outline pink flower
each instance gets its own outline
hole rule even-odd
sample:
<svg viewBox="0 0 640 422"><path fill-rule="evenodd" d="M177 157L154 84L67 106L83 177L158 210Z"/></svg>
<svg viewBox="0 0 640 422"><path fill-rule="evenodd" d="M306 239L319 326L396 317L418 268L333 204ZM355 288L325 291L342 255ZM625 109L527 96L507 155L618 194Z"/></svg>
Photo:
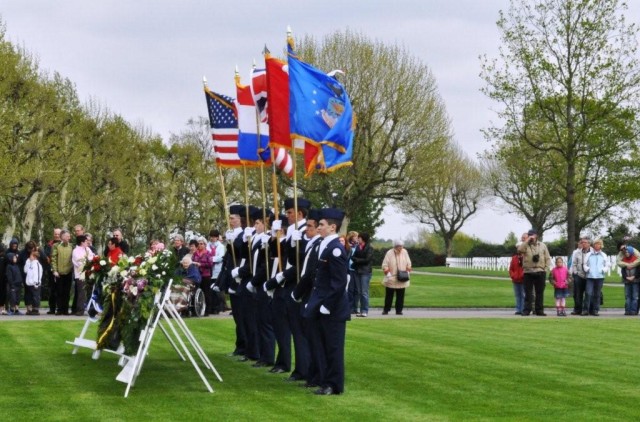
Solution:
<svg viewBox="0 0 640 422"><path fill-rule="evenodd" d="M137 281L137 287L138 291L143 291L147 284L147 280L145 279L140 279L138 280Z"/></svg>

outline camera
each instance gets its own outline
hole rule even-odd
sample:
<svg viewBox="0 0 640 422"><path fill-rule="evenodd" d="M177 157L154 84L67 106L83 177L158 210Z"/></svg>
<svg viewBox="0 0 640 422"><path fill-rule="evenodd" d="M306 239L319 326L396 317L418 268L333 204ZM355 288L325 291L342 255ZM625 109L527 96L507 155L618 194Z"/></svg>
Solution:
<svg viewBox="0 0 640 422"><path fill-rule="evenodd" d="M534 263L538 263L540 259L540 255L538 254L536 254L532 256L532 259Z"/></svg>

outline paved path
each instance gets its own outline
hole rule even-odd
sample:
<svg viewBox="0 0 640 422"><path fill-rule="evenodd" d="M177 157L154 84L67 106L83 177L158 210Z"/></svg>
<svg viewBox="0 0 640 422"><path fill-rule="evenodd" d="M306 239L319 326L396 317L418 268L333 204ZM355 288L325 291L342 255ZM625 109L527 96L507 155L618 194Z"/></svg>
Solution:
<svg viewBox="0 0 640 422"><path fill-rule="evenodd" d="M413 318L448 318L452 319L469 318L525 318L520 316L514 315L513 309L497 308L405 308L404 315L395 315L393 310L387 315L382 315L382 308L371 308L367 318L363 318L352 316L352 320L356 323L370 319L390 319ZM70 316L56 316L44 314L37 316L28 316L24 315L16 316L0 316L0 323L15 321L84 321L86 317ZM606 308L600 310L600 318L633 318L624 316L624 309L620 308ZM219 319L231 319L229 312L202 318L212 320ZM546 308L547 318L557 318L555 309L551 308ZM596 318L594 317L585 317L569 315L567 318ZM543 318L532 315L526 318Z"/></svg>
<svg viewBox="0 0 640 422"><path fill-rule="evenodd" d="M513 314L513 309L499 308L406 308L403 315L395 315L394 310L387 315L382 315L382 308L371 308L367 318L352 316L353 321L363 321L367 319L389 319L412 318L449 318L453 319L468 318L524 318ZM31 320L46 321L65 320L84 321L86 317L70 316L57 316L44 314L37 316L0 316L0 322L9 321L22 321ZM510 281L509 277L450 274L424 271L415 271L416 274L463 278L478 278L496 280ZM609 318L624 318L624 308L607 308L600 311L600 317ZM221 319L231 319L230 313L226 312L218 315L214 315L205 318L210 320ZM547 317L557 318L555 308L546 308ZM604 283L608 286L623 287L622 283ZM541 318L543 317L530 316L527 318ZM568 316L576 319L578 316ZM23 314L25 309L20 309Z"/></svg>

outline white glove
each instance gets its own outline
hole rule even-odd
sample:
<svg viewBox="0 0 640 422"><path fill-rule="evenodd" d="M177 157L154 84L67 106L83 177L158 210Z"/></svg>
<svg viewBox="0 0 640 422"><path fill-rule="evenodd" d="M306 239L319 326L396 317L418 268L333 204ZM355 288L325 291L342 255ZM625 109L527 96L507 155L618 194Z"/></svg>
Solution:
<svg viewBox="0 0 640 422"><path fill-rule="evenodd" d="M264 283L263 284L263 289L267 294L270 298L273 298L274 294L274 290L267 290L267 286L266 282Z"/></svg>
<svg viewBox="0 0 640 422"><path fill-rule="evenodd" d="M282 228L282 220L274 220L271 227L274 232L276 232Z"/></svg>
<svg viewBox="0 0 640 422"><path fill-rule="evenodd" d="M235 281L239 284L241 283L242 279L239 277L234 277Z"/></svg>
<svg viewBox="0 0 640 422"><path fill-rule="evenodd" d="M302 232L298 230L293 230L292 233L291 240L294 241L298 241L302 239Z"/></svg>
<svg viewBox="0 0 640 422"><path fill-rule="evenodd" d="M220 292L220 288L216 285L215 285L211 288L214 292L218 293Z"/></svg>
<svg viewBox="0 0 640 422"><path fill-rule="evenodd" d="M232 230L228 230L225 234L225 238L228 242L232 242L235 240L236 236L235 232Z"/></svg>
<svg viewBox="0 0 640 422"><path fill-rule="evenodd" d="M291 293L291 297L295 302L300 303L301 301L301 299L297 299L295 296L293 290Z"/></svg>
<svg viewBox="0 0 640 422"><path fill-rule="evenodd" d="M330 311L323 305L321 305L320 309L320 313L324 315L329 315L330 313Z"/></svg>
<svg viewBox="0 0 640 422"><path fill-rule="evenodd" d="M262 233L261 238L263 245L267 245L270 240L271 240L271 236L270 235L266 233Z"/></svg>
<svg viewBox="0 0 640 422"><path fill-rule="evenodd" d="M248 282L246 286L247 290L251 293L256 293L256 289L255 288L251 282Z"/></svg>
<svg viewBox="0 0 640 422"><path fill-rule="evenodd" d="M281 272L275 275L277 276L275 277L278 283L278 284L282 284L285 278L283 274L283 272Z"/></svg>
<svg viewBox="0 0 640 422"><path fill-rule="evenodd" d="M244 230L243 239L245 242L249 240L252 237L254 230L252 227L246 227Z"/></svg>
<svg viewBox="0 0 640 422"><path fill-rule="evenodd" d="M236 291L230 288L228 290L229 294L234 294L235 296L236 292Z"/></svg>
<svg viewBox="0 0 640 422"><path fill-rule="evenodd" d="M239 273L239 267L237 267L233 269L232 268L231 275L233 278L237 278Z"/></svg>

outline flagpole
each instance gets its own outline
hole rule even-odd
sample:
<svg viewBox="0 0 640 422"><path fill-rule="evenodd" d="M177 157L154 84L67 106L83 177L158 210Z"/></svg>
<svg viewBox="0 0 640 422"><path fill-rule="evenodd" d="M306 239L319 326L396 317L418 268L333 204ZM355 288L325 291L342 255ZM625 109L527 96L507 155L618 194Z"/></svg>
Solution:
<svg viewBox="0 0 640 422"><path fill-rule="evenodd" d="M297 168L296 149L295 140L291 139L292 143L293 179L294 201L294 211L295 217L294 228L298 231L298 217L297 184ZM299 241L296 241L296 279L298 283L300 280L300 273L299 250L300 248ZM287 26L287 41L293 48L294 44L291 27Z"/></svg>
<svg viewBox="0 0 640 422"><path fill-rule="evenodd" d="M216 167L217 167L219 171L220 185L223 203L224 214L227 225L227 230L230 231L231 229L230 222L230 218L228 205L225 186L224 180L224 176L222 171L222 167L216 163ZM231 250L234 266L236 266L236 260L235 251L232 244ZM203 76L203 84L206 93L208 90L208 85L207 80L205 76ZM228 243L228 238L224 240Z"/></svg>
<svg viewBox="0 0 640 422"><path fill-rule="evenodd" d="M276 167L275 150L271 144L271 138L270 140L269 147L272 160L272 172L271 177L274 208L274 220L279 218L279 208L278 203L279 201L277 189L277 180ZM276 233L276 248L278 260L278 271L282 273L282 256L280 240L282 231L279 229ZM266 44L263 50L263 54L265 61L265 68L267 60L271 57Z"/></svg>
<svg viewBox="0 0 640 422"><path fill-rule="evenodd" d="M259 151L258 154L258 158L260 162L261 189L262 197L263 224L265 232L267 227L266 192L264 174L264 162L261 157ZM256 128L258 142L258 152L262 146L261 133L260 118L258 109L255 106L255 112ZM267 277L270 273L269 266L269 251L268 247L265 247L265 261L266 271ZM255 59L254 59L252 67L252 73L256 67ZM250 84L253 84L253 73L252 76ZM272 159L273 162L273 156Z"/></svg>
<svg viewBox="0 0 640 422"><path fill-rule="evenodd" d="M274 209L274 219L279 217L279 210L278 203L279 201L277 187L277 181L275 160L272 159L272 188L273 193ZM276 234L276 246L278 257L278 266L279 272L282 272L282 257L280 241L281 235L281 230L278 230ZM274 151L273 147L270 147L271 153L272 158L274 157Z"/></svg>
<svg viewBox="0 0 640 422"><path fill-rule="evenodd" d="M245 218L248 226L250 219L249 211L248 188L247 171L246 166L243 162L244 191L245 197ZM250 238L247 242L248 252L248 259L250 271L253 275L253 269L251 253L251 243ZM237 64L235 68L235 73L234 77L237 88L240 84L240 77L239 72Z"/></svg>

